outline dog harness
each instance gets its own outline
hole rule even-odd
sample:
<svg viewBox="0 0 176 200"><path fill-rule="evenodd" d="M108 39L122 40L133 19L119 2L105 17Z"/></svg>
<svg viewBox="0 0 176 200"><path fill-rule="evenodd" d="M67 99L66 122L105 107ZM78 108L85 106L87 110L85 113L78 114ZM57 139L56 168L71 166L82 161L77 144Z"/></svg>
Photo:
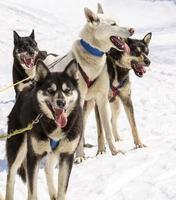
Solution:
<svg viewBox="0 0 176 200"><path fill-rule="evenodd" d="M82 38L80 41L81 46L87 51L94 56L100 57L104 55L104 52L99 50L99 49L93 47L88 43L84 40ZM88 88L89 88L95 83L96 79L92 80L90 80L90 79L87 75L83 70L79 64L78 63L78 67L80 72L86 83Z"/></svg>
<svg viewBox="0 0 176 200"><path fill-rule="evenodd" d="M79 64L78 63L78 67L81 74L86 83L87 87L89 88L95 83L96 79L92 80L90 80L86 73L85 73Z"/></svg>
<svg viewBox="0 0 176 200"><path fill-rule="evenodd" d="M118 95L119 95L119 89L122 88L128 79L128 77L124 77L126 78L122 79L117 87L113 86L112 82L111 84L110 82L110 87L113 93L113 95L114 97Z"/></svg>
<svg viewBox="0 0 176 200"><path fill-rule="evenodd" d="M84 40L82 39L81 38L80 43L82 46L82 48L83 46L85 50L86 50L91 54L95 56L100 57L104 55L104 52L99 50L99 49L93 47L88 43Z"/></svg>
<svg viewBox="0 0 176 200"><path fill-rule="evenodd" d="M58 63L62 63L63 61L63 66L64 64L65 68L72 64L73 64L73 62L77 63L79 70L79 71L81 74L83 78L86 83L87 87L89 88L95 83L96 79L92 80L90 79L81 67L79 63L76 60L73 55L70 54L68 54L63 57L56 60L52 63L49 64L49 69L54 68ZM80 41L80 45L89 53L94 56L100 57L104 55L104 52L99 50L99 49L93 47L84 40L82 38ZM68 60L66 66L65 63L65 58L66 60L68 56ZM71 57L69 56L71 55ZM62 64L61 65L62 67Z"/></svg>
<svg viewBox="0 0 176 200"><path fill-rule="evenodd" d="M128 76L125 76L125 78L121 80L118 86L117 87L113 86L112 82L110 82L110 88L112 92L112 95L109 95L109 101L110 103L114 101L116 97L117 96L118 96L120 91L118 90L123 87L128 79Z"/></svg>

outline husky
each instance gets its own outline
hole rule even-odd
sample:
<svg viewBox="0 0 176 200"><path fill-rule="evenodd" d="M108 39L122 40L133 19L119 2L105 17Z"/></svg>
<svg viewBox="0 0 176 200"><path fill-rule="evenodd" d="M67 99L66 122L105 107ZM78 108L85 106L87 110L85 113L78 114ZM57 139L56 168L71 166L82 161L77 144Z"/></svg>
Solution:
<svg viewBox="0 0 176 200"><path fill-rule="evenodd" d="M149 44L151 40L152 33L147 33L142 40L128 38L127 43L130 49L130 53L120 52L113 48L107 53L107 63L110 85L110 89L108 97L110 103L112 116L111 120L114 138L116 142L121 140L118 130L117 123L117 119L119 115L120 111L120 101L121 101L125 109L130 126L131 126L132 134L134 141L135 147L138 148L147 147L142 142L138 133L136 122L134 114L134 110L131 95L131 85L129 75L131 68L138 77L143 77L144 73L146 72L145 67L149 66L151 62L148 57L149 51ZM97 105L95 107L95 112L97 125L98 139L98 150L97 154L101 154L105 152L105 143L103 129L99 113ZM94 102L86 102L84 110L88 108L87 112L90 113L91 109L94 105Z"/></svg>
<svg viewBox="0 0 176 200"><path fill-rule="evenodd" d="M109 89L109 79L107 71L106 62L106 53L113 47L121 51L128 51L129 49L128 45L124 41L124 39L130 37L134 32L134 28L128 28L119 26L115 20L108 17L103 13L103 10L100 4L98 4L98 12L97 14L87 8L84 9L85 15L87 22L81 31L80 36L81 39L75 41L70 52L57 64L50 70L55 71L59 71L64 68L71 63L78 65L79 71L79 88L81 96L81 104L83 107L85 99L86 100L94 99L98 107L99 107L100 115L104 128L106 134L106 138L108 142L112 155L116 155L120 151L115 147L115 142L112 131L109 109L108 95ZM83 145L84 137L82 137L78 148L76 153L76 157L75 161L79 163L83 161L85 156L84 154ZM85 128L86 118L84 114L84 126Z"/></svg>
<svg viewBox="0 0 176 200"><path fill-rule="evenodd" d="M19 84L14 86L15 91L17 96L19 92L30 89L33 85L33 78L35 74L35 66L36 62L39 58L43 60L44 59L45 59L47 55L47 51L39 51L39 49L37 43L35 39L35 34L33 29L30 35L31 36L21 37L20 37L18 33L15 31L13 31L14 42L13 59L13 82L14 84L26 78L31 77L31 79L25 81Z"/></svg>
<svg viewBox="0 0 176 200"><path fill-rule="evenodd" d="M82 117L82 109L80 103L80 94L78 88L78 70L76 65L69 66L62 72L55 72L51 73L45 64L40 60L38 60L36 65L35 82L35 87L30 92L22 91L18 96L14 106L8 117L8 134L15 130L27 127L29 123L34 122L32 129L8 139L6 145L6 149L8 165L8 171L6 189L6 200L13 200L14 194L15 175L19 173L23 180L27 181L28 193L28 200L37 200L37 179L40 161L44 156L48 156L45 169L49 193L51 200L57 200L55 199L66 200L66 193L73 162L74 154L80 140L83 126ZM53 171L58 162L59 160L59 167L58 190L54 189L53 177L54 173Z"/></svg>

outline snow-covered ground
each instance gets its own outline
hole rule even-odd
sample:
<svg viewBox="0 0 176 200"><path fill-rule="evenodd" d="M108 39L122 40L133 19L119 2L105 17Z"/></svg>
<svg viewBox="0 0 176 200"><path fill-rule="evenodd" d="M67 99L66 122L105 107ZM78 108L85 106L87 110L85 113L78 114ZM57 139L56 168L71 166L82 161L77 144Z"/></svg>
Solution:
<svg viewBox="0 0 176 200"><path fill-rule="evenodd" d="M148 147L144 149L133 150L132 138L128 122L122 109L119 121L119 126L121 134L124 140L117 145L122 149L126 151L126 155L111 156L109 149L105 155L96 157L97 146L96 137L96 129L94 119L94 114L92 113L87 126L86 136L87 142L94 144L94 148L86 150L87 159L82 165L74 165L70 181L68 192L68 200L135 200L176 200L176 88L175 80L176 76L176 1L118 0L101 0L105 11L119 19L122 25L135 27L136 31L134 37L138 38L143 37L145 33L152 31L153 35L150 47L150 55L152 62L151 66L144 78L139 79L131 72L134 105L138 127L143 141ZM89 7L95 10L97 1L93 0L32 0L28 1L24 0L0 0L0 88L9 84L12 80L11 72L12 68L13 32L14 29L22 35L29 35L32 29L35 29L36 36L40 49L45 49L49 52L54 52L62 55L70 49L73 42L78 36L78 34L85 21L83 10L85 6ZM0 93L0 133L5 133L7 128L6 124L7 116L13 105L14 95L13 88L3 93ZM0 141L0 192L5 193L7 166L5 154L5 141ZM41 167L38 182L38 188L39 200L45 200L49 199L46 184L43 167ZM16 177L15 199L22 200L26 198L26 188L19 177Z"/></svg>

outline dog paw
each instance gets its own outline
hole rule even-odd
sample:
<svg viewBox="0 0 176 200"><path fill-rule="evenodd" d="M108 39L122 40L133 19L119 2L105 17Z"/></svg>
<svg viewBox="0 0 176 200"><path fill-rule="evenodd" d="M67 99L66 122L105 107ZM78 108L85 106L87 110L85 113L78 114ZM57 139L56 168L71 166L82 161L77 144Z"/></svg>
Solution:
<svg viewBox="0 0 176 200"><path fill-rule="evenodd" d="M123 151L118 149L115 149L111 150L111 153L113 156L119 154L120 153L124 155L126 153Z"/></svg>
<svg viewBox="0 0 176 200"><path fill-rule="evenodd" d="M148 147L144 144L140 143L139 144L135 144L135 149L139 148L143 148Z"/></svg>
<svg viewBox="0 0 176 200"><path fill-rule="evenodd" d="M96 154L96 156L102 155L106 153L106 149L102 149L104 150L98 150Z"/></svg>
<svg viewBox="0 0 176 200"><path fill-rule="evenodd" d="M76 157L74 161L74 163L78 164L82 163L85 159L84 157Z"/></svg>
<svg viewBox="0 0 176 200"><path fill-rule="evenodd" d="M52 195L50 199L53 200L57 200L57 199L56 195L53 195L53 197Z"/></svg>
<svg viewBox="0 0 176 200"><path fill-rule="evenodd" d="M94 145L87 143L88 144L84 144L85 149L86 148L90 148L94 147Z"/></svg>
<svg viewBox="0 0 176 200"><path fill-rule="evenodd" d="M115 138L115 142L119 142L124 140L120 137L116 137L118 138Z"/></svg>

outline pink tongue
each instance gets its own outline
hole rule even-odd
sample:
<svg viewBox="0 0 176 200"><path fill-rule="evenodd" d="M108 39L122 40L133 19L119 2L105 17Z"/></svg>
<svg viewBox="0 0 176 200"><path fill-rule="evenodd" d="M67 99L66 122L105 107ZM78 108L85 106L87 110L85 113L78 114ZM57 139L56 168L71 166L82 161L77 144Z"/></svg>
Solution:
<svg viewBox="0 0 176 200"><path fill-rule="evenodd" d="M125 43L124 44L124 51L128 54L130 54L130 50L129 46Z"/></svg>
<svg viewBox="0 0 176 200"><path fill-rule="evenodd" d="M140 64L139 63L136 70L139 71L137 72L142 74L146 73L146 70L144 66Z"/></svg>
<svg viewBox="0 0 176 200"><path fill-rule="evenodd" d="M67 122L67 118L64 112L62 111L64 110L59 110L57 111L56 112L56 120L58 127L63 128L66 126Z"/></svg>
<svg viewBox="0 0 176 200"><path fill-rule="evenodd" d="M138 72L145 73L146 73L145 67L142 66L144 65L140 65L138 70L140 71Z"/></svg>
<svg viewBox="0 0 176 200"><path fill-rule="evenodd" d="M33 67L33 61L30 57L29 59L25 59L25 62L28 67Z"/></svg>

